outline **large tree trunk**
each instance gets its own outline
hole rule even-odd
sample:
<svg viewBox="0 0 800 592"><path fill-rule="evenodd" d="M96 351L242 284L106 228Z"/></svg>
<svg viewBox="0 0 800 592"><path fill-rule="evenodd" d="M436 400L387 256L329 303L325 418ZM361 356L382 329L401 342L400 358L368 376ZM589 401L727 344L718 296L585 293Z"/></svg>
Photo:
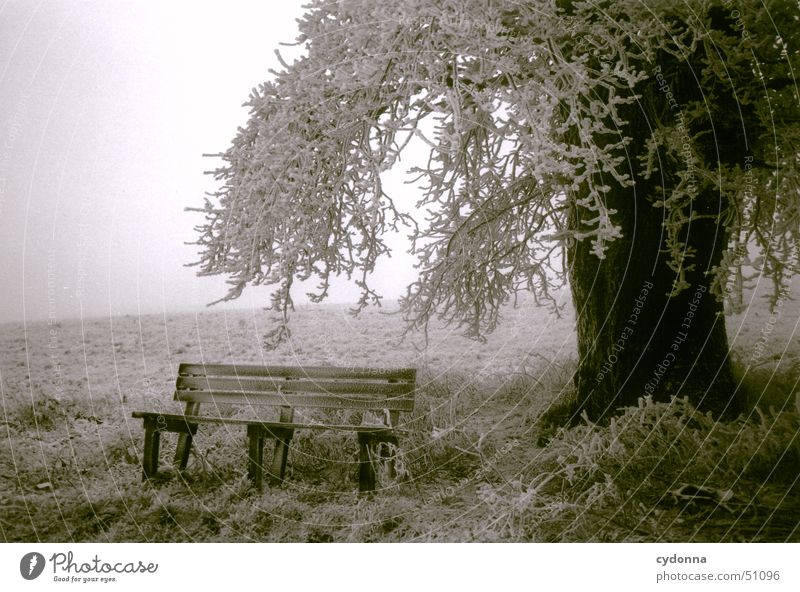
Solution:
<svg viewBox="0 0 800 592"><path fill-rule="evenodd" d="M706 49L698 45L695 54L677 59L672 53L660 52L654 62L642 65L653 70L654 77L637 87L638 101L621 109L620 116L629 123L619 132L632 140L626 148L635 187L614 186L607 178L597 180L613 187L606 200L624 236L611 243L604 261L591 254L589 240L568 245L569 278L576 310L579 363L575 378L578 400L573 422L583 412L596 421L650 394L657 402L685 396L699 409L732 416L741 411L732 374L722 305L710 291L710 272L719 262L730 237L721 221L726 205L714 189L700 189L690 208L705 217L688 225L682 240L697 253L688 263L696 267L685 274L690 287L670 298L676 275L670 267L663 222L664 210L653 206L657 188L669 193L679 170L669 170L668 158L661 161L662 171L645 180L637 158L645 152L647 134L661 125L675 125L684 110L700 104L704 113L694 112L686 133L694 139L692 148L704 162L742 167L748 154L748 138L757 138L764 131L749 124L756 120L752 105L740 103L728 82L702 88L698 79ZM711 26L732 35L735 28L727 11L712 8L709 14ZM576 206L570 214L570 228L579 229L598 214ZM565 1L558 4L569 13L573 2ZM661 82L654 78L657 65L662 76Z"/></svg>
<svg viewBox="0 0 800 592"><path fill-rule="evenodd" d="M751 114L728 88L713 89L714 105L703 103L712 89L700 88L696 75L705 50L699 46L696 55L679 60L663 51L649 67L664 73L660 83L654 78L639 85L637 102L622 107L620 114L627 124L620 132L632 140L626 147L631 176L637 183L625 188L605 178L597 182L613 187L606 197L607 208L617 210L613 220L621 226L622 237L612 241L603 261L593 255L589 241L576 241L568 246L569 279L576 310L579 362L575 378L578 396L577 416L584 411L593 420L606 417L648 395L657 401L669 401L672 396L687 397L698 409L732 416L742 410L736 400L736 384L732 376L723 306L710 291L711 270L718 266L730 238L722 220L727 205L717 190L701 182L687 214L701 215L686 226L681 240L696 253L685 263L695 267L684 272L690 287L671 297L677 276L671 267L664 222L665 210L654 206L658 190L669 196L681 170L690 166L663 155L659 162L661 169L650 178L644 177L637 157L645 153L649 131L663 125L679 125L683 110L699 102L707 107L704 118L695 115L684 131L693 141L691 148L703 162L743 166L748 143L742 127ZM572 229L586 228L586 222L598 214L575 205L568 221ZM747 130L754 138L759 130Z"/></svg>
<svg viewBox="0 0 800 592"><path fill-rule="evenodd" d="M713 220L705 219L691 223L686 241L696 249L695 270L686 274L691 286L676 296L670 297L677 274L668 267L669 254L664 252L663 210L653 207L649 200L647 184L640 183L634 188L618 188L608 196L608 206L617 210L623 236L611 244L605 259L600 260L591 252L588 241L573 243L568 250L569 278L576 311L579 363L575 378L578 395L578 415L584 411L590 419L597 420L615 413L620 407L634 405L640 397L651 395L656 401L667 401L673 396L685 396L701 410L710 410L716 414L733 412L732 400L735 390L728 354L729 350L722 305L710 292L707 271L718 264L727 239L724 229ZM699 195L694 205L719 212L717 195ZM576 208L572 214L572 227L595 214Z"/></svg>

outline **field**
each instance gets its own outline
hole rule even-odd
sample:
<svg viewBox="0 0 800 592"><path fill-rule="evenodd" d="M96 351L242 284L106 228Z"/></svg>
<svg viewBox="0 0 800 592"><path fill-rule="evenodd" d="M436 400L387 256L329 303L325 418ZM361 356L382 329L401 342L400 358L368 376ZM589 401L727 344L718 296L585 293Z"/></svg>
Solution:
<svg viewBox="0 0 800 592"><path fill-rule="evenodd" d="M507 310L502 326L484 343L467 340L454 328L432 327L427 335L402 336L403 324L390 305L351 317L344 306L303 306L292 315L292 338L272 351L262 341L274 321L265 311L209 312L193 315L132 316L0 326L0 384L2 399L0 463L0 530L5 541L604 541L800 541L800 401L797 394L800 354L798 301L787 301L774 317L760 298L753 298L747 313L727 318L734 359L754 409L750 417L719 425L678 399L669 405L643 401L609 426L581 425L569 430L545 431L537 420L555 401L570 394L570 376L575 364L574 317L566 297L560 317L529 302ZM165 480L141 482L142 425L130 417L133 410L178 410L170 395L177 367L182 361L417 367L421 382L409 437L403 440L397 480L381 479L381 490L370 498L357 495L354 438L329 432L296 435L289 457L288 484L259 493L248 487L244 432L233 428L202 426L188 471ZM168 435L163 445L164 463L175 442ZM706 497L686 498L692 486Z"/></svg>

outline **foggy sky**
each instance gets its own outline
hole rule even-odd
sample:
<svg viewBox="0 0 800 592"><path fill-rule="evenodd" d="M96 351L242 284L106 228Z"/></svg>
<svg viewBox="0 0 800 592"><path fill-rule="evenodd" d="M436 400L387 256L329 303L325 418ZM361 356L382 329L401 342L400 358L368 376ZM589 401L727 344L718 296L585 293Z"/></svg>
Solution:
<svg viewBox="0 0 800 592"><path fill-rule="evenodd" d="M268 69L280 69L273 52L280 42L294 41L301 2L178 2L99 0L78 2L13 0L0 6L0 242L1 322L199 310L225 293L224 278L196 278L194 269L183 266L195 260L195 247L183 244L196 238L193 228L203 216L184 212L184 207L202 205L204 192L216 188L212 177L202 174L219 163L200 155L224 151L248 115L242 105L253 87L270 77ZM411 272L411 259L395 256L381 271L377 284L387 297L397 297ZM234 306L266 306L266 290L248 290ZM339 283L332 301L355 301L356 291ZM292 57L292 49L281 47L283 57Z"/></svg>

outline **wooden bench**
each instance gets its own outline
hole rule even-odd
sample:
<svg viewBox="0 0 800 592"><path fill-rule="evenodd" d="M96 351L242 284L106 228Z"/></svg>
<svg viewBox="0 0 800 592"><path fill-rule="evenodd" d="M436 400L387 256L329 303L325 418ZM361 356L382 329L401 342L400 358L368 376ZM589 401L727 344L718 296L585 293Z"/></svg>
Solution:
<svg viewBox="0 0 800 592"><path fill-rule="evenodd" d="M174 460L175 466L181 470L186 469L193 439L200 423L246 425L248 444L248 476L259 491L263 484L264 450L265 439L275 439L274 455L267 469L271 485L283 482L289 448L295 429L334 430L357 433L359 448L359 491L375 490L375 469L378 459L385 457L391 474L395 469L387 453L378 450L384 442L397 445L397 439L404 431L398 427L400 413L413 411L416 382L416 369L389 369L201 364L180 364L173 399L186 403L183 415L152 412L134 412L132 417L144 419L143 480L158 474L160 436L163 431L180 433ZM382 423L374 425L305 421L295 422L295 408L369 411L383 414ZM226 417L219 411L231 405L279 407L281 415L277 421ZM213 413L200 414L200 405L211 402Z"/></svg>

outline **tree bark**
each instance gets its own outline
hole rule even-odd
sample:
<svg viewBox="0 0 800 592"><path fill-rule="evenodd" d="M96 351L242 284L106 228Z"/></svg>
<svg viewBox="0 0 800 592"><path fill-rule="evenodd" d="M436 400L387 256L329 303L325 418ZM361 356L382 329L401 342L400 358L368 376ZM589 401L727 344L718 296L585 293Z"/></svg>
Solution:
<svg viewBox="0 0 800 592"><path fill-rule="evenodd" d="M569 278L576 313L579 361L574 380L578 395L578 405L573 421L585 411L590 420L600 420L614 414L621 407L636 405L639 398L648 395L657 401L668 401L672 396L687 397L697 408L719 414L739 411L733 400L735 385L731 372L729 349L722 304L710 292L707 272L719 263L728 237L718 220L705 219L691 223L686 240L697 252L694 271L686 272L690 287L676 296L670 296L676 275L669 267L662 224L663 209L651 206L648 183L641 182L631 188L616 187L608 197L608 206L617 210L623 236L611 243L605 259L600 260L591 252L588 241L574 243L568 248ZM702 194L694 200L697 207L719 211L716 195ZM593 213L575 207L571 216L571 226L579 227L581 220L593 217Z"/></svg>
<svg viewBox="0 0 800 592"><path fill-rule="evenodd" d="M671 267L664 224L665 209L653 206L659 191L668 196L681 170L691 165L662 157L659 172L646 179L637 158L645 152L649 131L663 125L680 127L684 120L687 145L702 162L742 167L748 154L748 138L761 137L752 106L739 103L728 82L700 84L697 78L707 60L702 46L694 54L679 60L664 51L644 67L652 70L653 78L640 84L637 103L622 107L620 114L627 123L620 132L631 140L626 149L634 186L625 188L607 178L597 180L613 189L606 195L606 206L616 211L613 220L621 226L622 236L611 243L603 261L592 253L589 241L575 241L567 247L568 273L576 313L579 361L574 379L578 398L574 422L584 411L590 419L600 420L648 395L657 401L669 401L673 396L686 397L700 410L733 417L742 410L731 368L723 305L710 291L711 271L719 265L730 238L722 216L727 206L718 190L698 182L698 193L684 213L701 216L685 226L682 241L697 254L685 263L695 267L684 272L690 287L671 297L677 274ZM576 205L570 213L569 225L573 229L586 228L585 222L598 215ZM723 30L731 24L723 18L713 22ZM703 113L692 112L692 105L704 105ZM683 120L685 110L692 114Z"/></svg>
<svg viewBox="0 0 800 592"><path fill-rule="evenodd" d="M636 104L623 107L620 114L627 124L620 132L633 141L626 147L635 187L622 187L602 178L599 183L613 186L607 197L607 206L617 211L613 220L620 224L623 236L611 243L604 261L591 254L589 240L567 245L568 274L576 311L579 363L574 379L578 401L572 417L573 423L584 412L595 421L611 415L620 407L636 405L638 398L649 395L658 402L685 396L700 410L731 417L743 410L732 373L722 305L710 291L710 271L719 263L730 238L721 216L726 206L717 190L701 187L690 207L705 218L689 223L682 240L696 251L693 270L685 272L689 288L670 298L676 275L669 265L662 209L652 204L659 187L668 193L682 163L647 180L638 168L637 156L644 154L648 132L662 124L674 126L687 109L686 135L692 138L692 149L704 163L743 167L751 142L763 134L753 104L740 102L729 79L701 76L708 62L705 47L699 44L694 53L678 59L673 54L661 51L652 63L642 64L655 75L638 86ZM711 6L709 14L710 27L730 36L738 34L730 12ZM597 215L576 205L570 215L569 226L575 230ZM568 13L572 12L572 1L557 3ZM691 109L702 105L702 113ZM671 166L664 159L660 166Z"/></svg>

